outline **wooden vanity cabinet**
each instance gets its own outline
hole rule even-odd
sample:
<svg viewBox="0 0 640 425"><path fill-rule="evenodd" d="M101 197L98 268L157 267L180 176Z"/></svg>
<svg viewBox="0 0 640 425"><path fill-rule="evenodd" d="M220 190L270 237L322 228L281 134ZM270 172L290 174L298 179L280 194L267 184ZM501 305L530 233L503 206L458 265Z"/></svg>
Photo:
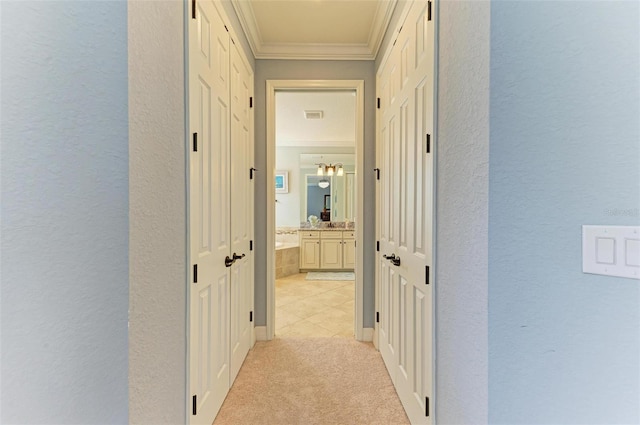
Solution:
<svg viewBox="0 0 640 425"><path fill-rule="evenodd" d="M299 231L300 251L300 269L307 270L353 270L355 267L355 231L349 231L328 230L324 231L314 230L304 231Z"/></svg>

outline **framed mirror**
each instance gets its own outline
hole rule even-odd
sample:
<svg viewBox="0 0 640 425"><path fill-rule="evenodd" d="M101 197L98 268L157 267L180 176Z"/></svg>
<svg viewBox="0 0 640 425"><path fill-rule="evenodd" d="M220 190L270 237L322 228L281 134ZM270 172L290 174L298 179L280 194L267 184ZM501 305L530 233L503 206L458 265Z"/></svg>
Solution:
<svg viewBox="0 0 640 425"><path fill-rule="evenodd" d="M341 153L333 152L334 153L311 154L300 154L300 173L302 180L300 187L305 192L301 194L301 222L307 221L310 215L316 215L322 221L342 222L347 221L355 221L356 184L355 186L355 155L348 152ZM339 176L336 172L330 176L323 172L323 175L319 175L319 168L324 171L324 165L340 163L343 169Z"/></svg>

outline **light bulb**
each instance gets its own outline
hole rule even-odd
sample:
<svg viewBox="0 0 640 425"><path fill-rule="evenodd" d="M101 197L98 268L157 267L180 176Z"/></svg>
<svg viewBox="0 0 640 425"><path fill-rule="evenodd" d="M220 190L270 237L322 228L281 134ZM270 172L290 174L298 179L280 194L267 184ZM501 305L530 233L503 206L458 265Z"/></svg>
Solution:
<svg viewBox="0 0 640 425"><path fill-rule="evenodd" d="M327 169L327 174L328 176L332 176L334 173L334 168L336 167L330 166Z"/></svg>
<svg viewBox="0 0 640 425"><path fill-rule="evenodd" d="M323 170L321 165L320 165L317 170L317 175L319 176L323 176Z"/></svg>
<svg viewBox="0 0 640 425"><path fill-rule="evenodd" d="M343 168L341 167L339 167L337 172L337 176L343 176L344 172Z"/></svg>

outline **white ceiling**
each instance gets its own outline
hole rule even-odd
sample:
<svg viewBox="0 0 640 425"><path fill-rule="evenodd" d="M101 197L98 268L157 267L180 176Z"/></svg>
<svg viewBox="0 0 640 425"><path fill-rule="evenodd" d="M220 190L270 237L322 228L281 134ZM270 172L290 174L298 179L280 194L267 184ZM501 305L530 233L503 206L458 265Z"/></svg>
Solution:
<svg viewBox="0 0 640 425"><path fill-rule="evenodd" d="M323 163L326 165L331 164L336 164L340 163L344 166L355 166L355 154L351 154L341 153L337 154L327 153L321 154L300 154L300 168L317 168L318 164Z"/></svg>
<svg viewBox="0 0 640 425"><path fill-rule="evenodd" d="M231 0L256 59L323 59L374 60L396 4L396 0Z"/></svg>
<svg viewBox="0 0 640 425"><path fill-rule="evenodd" d="M339 92L319 91L304 92L290 91L276 92L276 143L278 147L295 146L355 147L356 102L355 91L343 91ZM305 119L304 110L322 111L323 119Z"/></svg>

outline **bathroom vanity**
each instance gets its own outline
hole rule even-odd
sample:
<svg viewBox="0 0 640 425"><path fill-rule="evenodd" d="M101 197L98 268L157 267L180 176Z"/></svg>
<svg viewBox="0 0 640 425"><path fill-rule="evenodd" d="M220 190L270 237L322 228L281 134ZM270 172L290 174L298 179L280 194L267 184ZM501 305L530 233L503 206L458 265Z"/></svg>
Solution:
<svg viewBox="0 0 640 425"><path fill-rule="evenodd" d="M300 263L300 269L304 271L315 270L353 270L355 266L355 231L352 229L348 230L343 228L325 228L317 230L311 229L303 229L299 230Z"/></svg>

